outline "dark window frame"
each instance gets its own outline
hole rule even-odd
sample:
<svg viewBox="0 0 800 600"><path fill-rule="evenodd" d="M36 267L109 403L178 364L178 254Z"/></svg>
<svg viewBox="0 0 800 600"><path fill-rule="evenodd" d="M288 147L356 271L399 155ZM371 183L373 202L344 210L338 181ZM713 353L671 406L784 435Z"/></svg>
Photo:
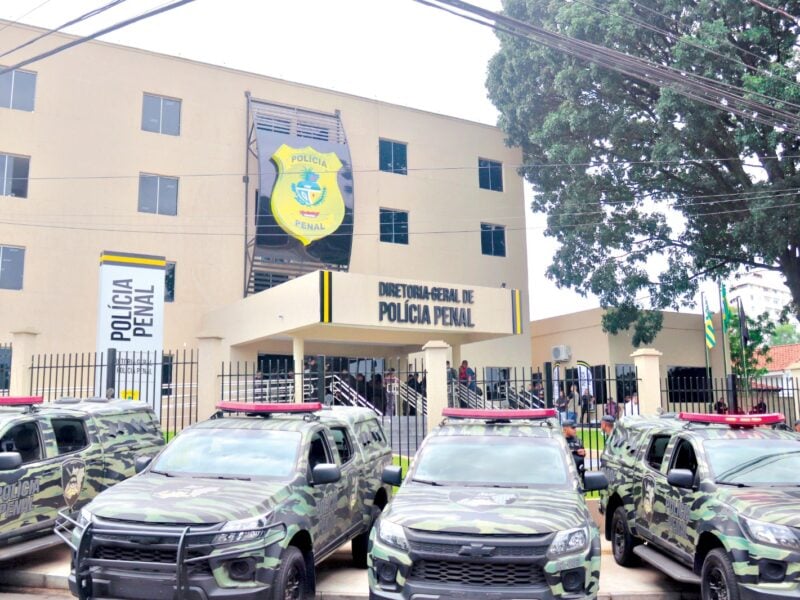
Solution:
<svg viewBox="0 0 800 600"><path fill-rule="evenodd" d="M13 290L17 291L23 289L24 285L25 256L26 252L26 248L22 246L16 246L12 245L0 244L0 289ZM20 270L19 285L18 287L2 285L3 279L3 274L4 254L7 249L21 250L21 265Z"/></svg>
<svg viewBox="0 0 800 600"><path fill-rule="evenodd" d="M152 214L166 216L178 216L178 204L180 183L180 179L177 177L141 172L139 178L139 188L137 209L139 213ZM161 188L162 180L171 180L175 182L175 212L161 212ZM142 190L143 182L148 178L155 178L156 184L155 211L142 210Z"/></svg>
<svg viewBox="0 0 800 600"><path fill-rule="evenodd" d="M507 256L506 229L505 225L501 225L481 222L480 226L481 240L481 253L485 256L491 256L503 258ZM502 236L502 242L498 245L497 236L499 232ZM490 234L490 241L487 245L486 239L484 234Z"/></svg>
<svg viewBox="0 0 800 600"><path fill-rule="evenodd" d="M38 457L28 460L27 461L23 455L23 466L40 462L48 458L45 451L45 447L43 442L42 429L40 425L37 421L33 420L15 424L9 428L7 432L2 436L5 438L18 428L32 426L35 430L38 443L37 442ZM0 447L0 451L5 451L4 448ZM20 450L14 450L18 452Z"/></svg>
<svg viewBox="0 0 800 600"><path fill-rule="evenodd" d="M479 189L485 189L490 191L503 192L503 166L502 162L478 157Z"/></svg>
<svg viewBox="0 0 800 600"><path fill-rule="evenodd" d="M164 302L171 303L175 301L175 285L176 261L166 261L165 274Z"/></svg>
<svg viewBox="0 0 800 600"><path fill-rule="evenodd" d="M76 453L88 448L90 444L88 430L85 419L77 417L52 417L51 423L55 436L59 456ZM57 422L68 422L73 424L78 423L83 435L83 445L73 449L62 451L62 444L59 439L59 433L62 429L56 426Z"/></svg>
<svg viewBox="0 0 800 600"><path fill-rule="evenodd" d="M396 209L385 208L381 207L379 210L379 242L405 245L409 245L409 211ZM404 216L404 223L398 222L397 217ZM390 222L385 222L384 217L391 217ZM403 225L405 226L405 231L401 230Z"/></svg>
<svg viewBox="0 0 800 600"><path fill-rule="evenodd" d="M0 196L19 198L28 198L30 175L30 164L31 160L30 156L2 153L0 153ZM15 174L16 164L18 160L23 167L18 167L25 171L24 177ZM15 186L17 189L15 193Z"/></svg>
<svg viewBox="0 0 800 600"><path fill-rule="evenodd" d="M343 444L348 450L346 460L337 443L336 447L342 466L350 463L355 457L356 453L354 440L351 437L347 427L343 426L332 426L331 429L332 436L334 431L340 431L343 435ZM334 442L336 442L336 438L334 434Z"/></svg>
<svg viewBox="0 0 800 600"><path fill-rule="evenodd" d="M694 455L695 468L693 473L696 479L700 470L700 463L697 450L689 440L681 437L677 439L671 453L668 471L677 468L686 468L684 467L676 467L676 463L678 462L680 452L684 447L688 447Z"/></svg>
<svg viewBox="0 0 800 600"><path fill-rule="evenodd" d="M673 434L664 434L658 433L651 436L645 455L645 462L648 467L653 470L660 473L672 435ZM664 444L658 465L656 467L651 461L651 453L655 447L658 441L663 439L667 439L666 444Z"/></svg>
<svg viewBox="0 0 800 600"><path fill-rule="evenodd" d="M35 112L36 85L38 80L38 73L34 71L30 71L22 69L16 69L8 73L0 76L1 77L9 76L10 82L8 89L8 103L6 104L5 99L0 96L0 108L5 108L13 110L18 110L26 112ZM19 72L33 77L33 85L32 96L30 97L29 108L27 102L23 103L19 98L15 100L16 80Z"/></svg>
<svg viewBox="0 0 800 600"><path fill-rule="evenodd" d="M384 138L379 138L379 170L383 172L405 175L408 175L408 143ZM383 153L388 149L389 153L388 157ZM402 153L396 152L399 148L403 149ZM402 166L395 163L402 162ZM402 154L402 161L400 154Z"/></svg>
<svg viewBox="0 0 800 600"><path fill-rule="evenodd" d="M143 92L142 108L141 129L143 131L176 137L180 137L182 126L182 99L147 92ZM146 127L147 122L145 119L145 106L148 98L159 100L159 109L158 128L156 129ZM165 101L177 103L178 107L177 122L177 129L175 132L169 131L165 131L165 126L164 109Z"/></svg>

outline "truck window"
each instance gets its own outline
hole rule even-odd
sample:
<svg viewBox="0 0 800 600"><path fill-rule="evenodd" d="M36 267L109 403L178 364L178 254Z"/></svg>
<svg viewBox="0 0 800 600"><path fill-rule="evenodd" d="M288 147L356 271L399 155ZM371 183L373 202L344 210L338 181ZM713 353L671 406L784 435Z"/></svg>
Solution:
<svg viewBox="0 0 800 600"><path fill-rule="evenodd" d="M687 440L679 440L673 454L671 469L685 469L691 471L695 476L697 473L697 469L698 465L694 449Z"/></svg>
<svg viewBox="0 0 800 600"><path fill-rule="evenodd" d="M51 421L54 431L59 455L80 451L89 445L85 422L83 419L73 418L53 418Z"/></svg>
<svg viewBox="0 0 800 600"><path fill-rule="evenodd" d="M312 472L314 467L320 464L325 464L333 462L325 440L322 433L318 431L313 436L310 444L309 459L309 475Z"/></svg>
<svg viewBox="0 0 800 600"><path fill-rule="evenodd" d="M334 427L330 429L343 466L353 458L354 454L353 444L349 434L345 427Z"/></svg>
<svg viewBox="0 0 800 600"><path fill-rule="evenodd" d="M647 452L646 459L647 464L656 471L660 471L663 461L666 449L670 440L671 435L654 435L651 439L650 445Z"/></svg>
<svg viewBox="0 0 800 600"><path fill-rule="evenodd" d="M18 424L7 431L0 441L0 450L7 452L18 452L21 456L23 464L36 462L42 459L42 451L41 438L38 425L33 422Z"/></svg>

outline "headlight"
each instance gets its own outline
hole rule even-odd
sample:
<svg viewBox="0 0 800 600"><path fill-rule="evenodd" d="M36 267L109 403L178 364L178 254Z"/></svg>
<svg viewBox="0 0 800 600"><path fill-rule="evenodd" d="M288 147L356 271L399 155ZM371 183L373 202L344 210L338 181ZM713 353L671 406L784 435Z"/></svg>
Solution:
<svg viewBox="0 0 800 600"><path fill-rule="evenodd" d="M266 532L265 528L272 513L269 513L260 517L256 517L252 518L227 522L213 539L211 543L215 545L222 544L228 544L253 541L258 539L264 536Z"/></svg>
<svg viewBox="0 0 800 600"><path fill-rule="evenodd" d="M85 527L93 521L93 514L86 508L82 508L79 513L77 519L78 526Z"/></svg>
<svg viewBox="0 0 800 600"><path fill-rule="evenodd" d="M400 525L384 519L379 522L378 531L378 537L387 544L407 551L409 548L404 529L401 525Z"/></svg>
<svg viewBox="0 0 800 600"><path fill-rule="evenodd" d="M557 532L548 550L548 556L553 558L586 550L589 544L589 533L586 527L561 531Z"/></svg>
<svg viewBox="0 0 800 600"><path fill-rule="evenodd" d="M760 543L787 549L800 550L800 540L793 530L784 525L774 524L746 518L741 518L742 529L750 540L756 543Z"/></svg>

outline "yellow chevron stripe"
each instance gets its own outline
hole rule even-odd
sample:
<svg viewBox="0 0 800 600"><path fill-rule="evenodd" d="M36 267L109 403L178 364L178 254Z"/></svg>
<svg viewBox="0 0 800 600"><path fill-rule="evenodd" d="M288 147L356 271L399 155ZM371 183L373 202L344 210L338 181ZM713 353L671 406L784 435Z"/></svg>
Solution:
<svg viewBox="0 0 800 600"><path fill-rule="evenodd" d="M157 266L166 267L166 259L155 259L134 257L111 255L102 255L100 259L100 263L111 262L152 266Z"/></svg>

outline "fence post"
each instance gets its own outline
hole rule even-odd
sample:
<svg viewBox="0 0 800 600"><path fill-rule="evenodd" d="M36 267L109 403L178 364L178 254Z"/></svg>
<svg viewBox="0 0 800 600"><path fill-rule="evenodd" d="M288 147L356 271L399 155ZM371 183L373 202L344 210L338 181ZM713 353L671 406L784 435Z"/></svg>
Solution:
<svg viewBox="0 0 800 600"><path fill-rule="evenodd" d="M544 398L546 407L551 408L554 406L553 379L553 371L551 362L544 362L544 379L543 386L544 392Z"/></svg>
<svg viewBox="0 0 800 600"><path fill-rule="evenodd" d="M32 392L32 373L29 362L35 353L36 338L40 332L32 329L24 329L11 333L13 353L10 373L9 394L12 396L29 396Z"/></svg>
<svg viewBox="0 0 800 600"><path fill-rule="evenodd" d="M208 419L216 410L216 403L221 400L218 378L219 369L222 362L222 338L215 336L198 336L199 343L197 365L198 372L197 409L198 420Z"/></svg>
<svg viewBox="0 0 800 600"><path fill-rule="evenodd" d="M794 414L792 419L796 420L800 419L800 389L798 389L798 381L800 381L800 360L788 366L788 370L790 375L793 406ZM795 423L787 423L792 427Z"/></svg>
<svg viewBox="0 0 800 600"><path fill-rule="evenodd" d="M107 390L114 390L115 397L120 397L116 379L117 371L117 350L114 348L108 348L106 354L106 368L105 387L96 394L103 397L107 397Z"/></svg>
<svg viewBox="0 0 800 600"><path fill-rule="evenodd" d="M639 380L638 390L639 408L639 413L643 415L655 415L661 406L660 367L660 358L663 354L655 349L640 349L631 354Z"/></svg>
<svg viewBox="0 0 800 600"><path fill-rule="evenodd" d="M300 337L292 336L293 352L293 359L294 387L293 385L294 395L293 402L298 403L304 402L304 387L305 383L304 378L305 367L304 362L305 358L304 339Z"/></svg>
<svg viewBox="0 0 800 600"><path fill-rule="evenodd" d="M426 371L426 387L428 418L428 423L439 423L442 418L442 412L448 405L447 372L446 364L450 347L446 342L439 340L428 341L423 347L424 355L424 363Z"/></svg>

